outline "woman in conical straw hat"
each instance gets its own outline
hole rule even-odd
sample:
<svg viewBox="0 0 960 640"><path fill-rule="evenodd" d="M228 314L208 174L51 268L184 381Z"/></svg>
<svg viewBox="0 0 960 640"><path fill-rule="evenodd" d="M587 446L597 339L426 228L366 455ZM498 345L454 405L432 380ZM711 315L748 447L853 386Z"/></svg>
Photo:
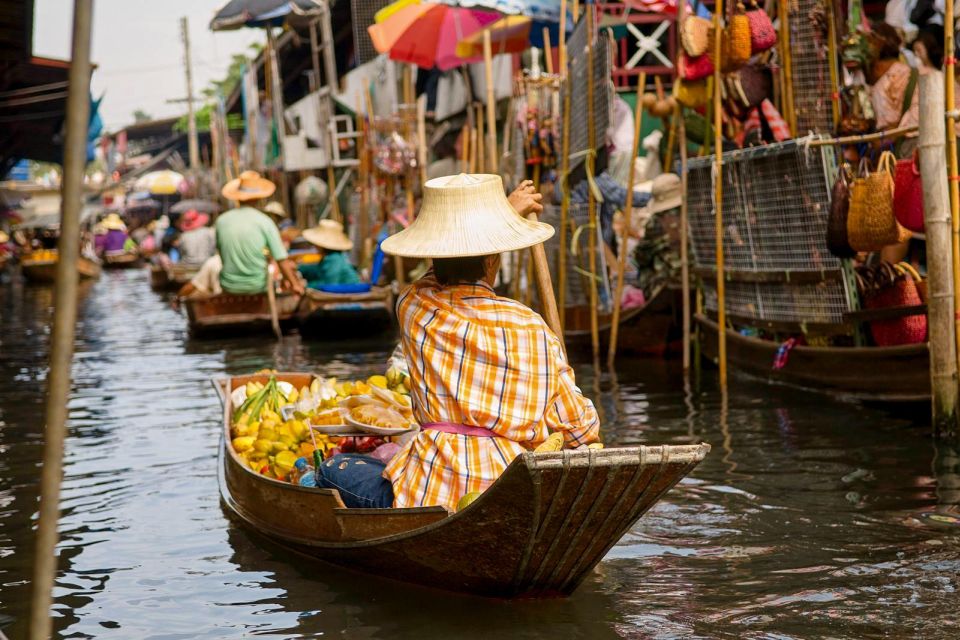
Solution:
<svg viewBox="0 0 960 640"><path fill-rule="evenodd" d="M410 227L382 242L383 251L396 255L432 259L434 268L400 295L397 306L402 349L409 368L413 415L423 429L385 464L373 458L346 454L332 457L317 470L320 485L339 489L347 506L406 507L440 505L454 510L462 497L487 489L518 454L536 448L553 432L560 432L567 446L575 447L597 442L599 423L594 406L577 388L559 338L551 332L540 315L516 301L496 295L493 288L502 252L526 249L552 237L553 227L526 219L519 214L543 209L529 181L506 198L499 175L457 175L426 181L421 211Z"/></svg>
<svg viewBox="0 0 960 640"><path fill-rule="evenodd" d="M261 201L270 197L275 191L275 184L254 171L244 171L237 178L226 183L221 192L224 199L236 201L238 206L220 215L215 224L217 245L223 265L220 275L220 282L224 292L240 294L254 294L264 292L267 286L267 259L264 253L265 248L277 263L284 278L293 292L303 294L304 287L297 273L295 264L289 258L276 225L272 219L255 207Z"/></svg>
<svg viewBox="0 0 960 640"><path fill-rule="evenodd" d="M326 219L320 221L317 226L303 231L301 236L317 248L320 255L320 262L298 265L299 273L306 279L308 288L319 289L325 286L337 285L358 284L361 280L356 270L349 262L344 252L353 249L353 243L344 232L342 223Z"/></svg>

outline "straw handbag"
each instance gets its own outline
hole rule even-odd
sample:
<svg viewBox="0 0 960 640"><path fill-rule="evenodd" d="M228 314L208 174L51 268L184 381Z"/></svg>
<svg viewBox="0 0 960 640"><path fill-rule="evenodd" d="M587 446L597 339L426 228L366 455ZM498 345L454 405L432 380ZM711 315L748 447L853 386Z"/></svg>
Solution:
<svg viewBox="0 0 960 640"><path fill-rule="evenodd" d="M697 108L706 104L708 100L706 80L691 81L678 79L674 86L674 94L677 102L689 108Z"/></svg>
<svg viewBox="0 0 960 640"><path fill-rule="evenodd" d="M857 283L866 309L878 309L917 306L922 303L918 286L919 276L913 268L909 270L883 262L876 266L859 268L857 274ZM869 323L871 336L878 346L891 346L923 343L927 337L927 316L921 312L920 314L884 320L874 320Z"/></svg>
<svg viewBox="0 0 960 640"><path fill-rule="evenodd" d="M850 201L850 186L849 181L851 168L847 163L843 163L839 168L837 177L832 189L830 211L827 223L826 241L828 249L834 256L844 259L853 257L856 253L850 246L848 238L847 224Z"/></svg>
<svg viewBox="0 0 960 640"><path fill-rule="evenodd" d="M690 56L686 51L682 51L678 63L678 71L679 75L682 79L692 81L704 79L713 75L714 71L714 65L709 55L705 54L695 57Z"/></svg>
<svg viewBox="0 0 960 640"><path fill-rule="evenodd" d="M738 4L735 14L730 17L723 31L721 41L722 50L721 61L721 69L724 73L737 70L750 60L752 47L751 39L750 20L746 15L742 4Z"/></svg>
<svg viewBox="0 0 960 640"><path fill-rule="evenodd" d="M897 221L906 228L915 232L924 232L924 206L922 184L918 161L918 154L916 150L910 158L901 159L896 162L894 178L894 196L893 207Z"/></svg>
<svg viewBox="0 0 960 640"><path fill-rule="evenodd" d="M752 10L746 13L749 22L751 42L751 50L753 54L768 50L776 44L777 40L777 33L771 20L765 10L757 5L756 0L751 0Z"/></svg>
<svg viewBox="0 0 960 640"><path fill-rule="evenodd" d="M706 53L709 48L712 28L711 22L707 19L697 16L689 16L682 21L681 30L681 44L686 53L693 57L697 57Z"/></svg>
<svg viewBox="0 0 960 640"><path fill-rule="evenodd" d="M893 170L895 163L895 158L891 152L884 152L880 158L877 170L872 173L866 172L866 161L862 159L860 173L851 188L850 201L848 216L848 242L855 251L878 251L886 246L904 241L909 238L909 233L898 224L893 209Z"/></svg>

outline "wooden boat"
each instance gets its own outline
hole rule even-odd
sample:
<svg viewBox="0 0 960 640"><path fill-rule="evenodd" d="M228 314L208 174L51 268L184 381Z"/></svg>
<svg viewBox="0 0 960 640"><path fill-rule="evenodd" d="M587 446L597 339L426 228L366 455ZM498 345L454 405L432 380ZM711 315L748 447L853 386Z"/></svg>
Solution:
<svg viewBox="0 0 960 640"><path fill-rule="evenodd" d="M121 251L115 252L105 252L102 258L103 264L103 268L108 269L119 269L138 268L142 266L142 259L139 253L132 251L129 252Z"/></svg>
<svg viewBox="0 0 960 640"><path fill-rule="evenodd" d="M682 347L682 293L679 288L665 287L655 292L653 296L644 306L621 311L617 345L619 353L635 355L663 357L679 353ZM588 351L592 349L589 306L568 306L565 310L564 339L569 351ZM612 322L611 313L601 313L598 317L598 324L601 352L606 353Z"/></svg>
<svg viewBox="0 0 960 640"><path fill-rule="evenodd" d="M249 295L223 293L218 295L190 297L181 300L186 310L191 334L198 337L212 334L269 332L271 328L271 317L268 299L266 293ZM300 296L289 294L278 294L276 298L278 315L282 329L293 323Z"/></svg>
<svg viewBox="0 0 960 640"><path fill-rule="evenodd" d="M346 337L365 337L383 333L393 326L394 306L392 290L388 287L371 287L369 291L357 293L333 293L312 289L307 289L298 314L301 332L306 335L336 339L342 339Z"/></svg>
<svg viewBox="0 0 960 640"><path fill-rule="evenodd" d="M25 253L20 260L21 271L26 279L31 282L42 283L54 283L56 274L56 266L58 262L58 252L55 248ZM100 262L82 255L77 258L77 271L81 279L94 278L100 277L101 269Z"/></svg>
<svg viewBox="0 0 960 640"><path fill-rule="evenodd" d="M838 397L862 401L895 402L929 401L930 392L929 352L926 344L885 347L827 347L797 346L790 350L786 365L780 370L773 370L773 362L780 345L776 342L745 336L728 329L726 335L728 364L733 368L771 383L826 393ZM714 361L717 357L718 325L711 319L699 314L696 318L702 333L701 346L703 354Z"/></svg>
<svg viewBox="0 0 960 640"><path fill-rule="evenodd" d="M173 264L167 267L153 263L150 267L150 280L151 288L158 291L177 291L194 277L200 269L200 265L191 265Z"/></svg>
<svg viewBox="0 0 960 640"><path fill-rule="evenodd" d="M473 503L454 515L441 506L392 509L346 509L336 490L299 487L252 472L229 446L230 391L252 380L266 381L266 375L252 375L216 381L224 406L220 453L220 489L223 502L245 524L293 551L349 568L399 580L452 591L498 597L567 595L574 591L606 553L650 507L704 458L710 445L652 446L546 453L524 453L510 464L502 476ZM298 387L310 384L310 374L277 374Z"/></svg>

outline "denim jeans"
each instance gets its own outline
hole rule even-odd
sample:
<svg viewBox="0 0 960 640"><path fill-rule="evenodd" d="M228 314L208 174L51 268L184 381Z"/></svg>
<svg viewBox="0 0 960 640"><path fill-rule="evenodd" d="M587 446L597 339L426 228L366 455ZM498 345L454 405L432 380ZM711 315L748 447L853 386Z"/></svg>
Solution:
<svg viewBox="0 0 960 640"><path fill-rule="evenodd" d="M339 454L323 462L317 470L318 487L337 489L344 504L351 508L387 508L392 506L394 496L391 482L381 476L386 465L373 457L357 454Z"/></svg>

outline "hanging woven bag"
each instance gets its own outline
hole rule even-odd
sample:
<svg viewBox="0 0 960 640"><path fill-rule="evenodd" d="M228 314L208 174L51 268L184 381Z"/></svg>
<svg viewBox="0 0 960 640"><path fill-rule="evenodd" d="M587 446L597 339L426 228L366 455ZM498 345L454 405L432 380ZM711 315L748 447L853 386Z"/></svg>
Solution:
<svg viewBox="0 0 960 640"><path fill-rule="evenodd" d="M708 100L706 80L691 81L679 79L674 83L674 95L677 102L689 108L697 108L705 105Z"/></svg>
<svg viewBox="0 0 960 640"><path fill-rule="evenodd" d="M692 81L706 79L714 74L714 65L709 55L705 54L695 57L690 56L684 51L682 51L678 63L678 73L682 79Z"/></svg>
<svg viewBox="0 0 960 640"><path fill-rule="evenodd" d="M708 19L697 16L689 16L682 20L681 33L681 43L684 50L692 57L697 57L706 53L709 47L712 28L712 23Z"/></svg>
<svg viewBox="0 0 960 640"><path fill-rule="evenodd" d="M897 264L896 266L898 270L904 271L910 275L916 284L921 303L927 304L928 300L927 291L927 280L921 277L917 270L908 262L903 261Z"/></svg>
<svg viewBox="0 0 960 640"><path fill-rule="evenodd" d="M880 157L876 171L865 176L858 176L851 187L848 217L848 240L851 248L857 251L879 251L886 246L902 242L909 238L909 232L898 224L893 209L893 171L895 164L895 158L891 152L884 152Z"/></svg>
<svg viewBox="0 0 960 640"><path fill-rule="evenodd" d="M722 32L721 45L721 70L725 73L737 70L748 62L751 56L751 39L750 22L744 11L743 4L738 4L736 11L729 19L727 25Z"/></svg>
<svg viewBox="0 0 960 640"><path fill-rule="evenodd" d="M847 223L850 200L850 178L851 168L847 163L843 163L840 167L832 189L831 198L831 206L827 224L826 241L829 252L840 259L852 258L857 253L849 246Z"/></svg>
<svg viewBox="0 0 960 640"><path fill-rule="evenodd" d="M745 13L749 21L752 55L772 48L777 43L777 33L771 20L763 8L759 7L756 0L751 0L752 10Z"/></svg>
<svg viewBox="0 0 960 640"><path fill-rule="evenodd" d="M894 177L894 196L893 207L897 221L903 226L911 231L922 233L924 229L924 211L922 182L919 167L919 156L916 150L910 158L901 159L896 162Z"/></svg>
<svg viewBox="0 0 960 640"><path fill-rule="evenodd" d="M912 274L904 270L895 267L889 263L884 262L879 265L870 268L865 277L858 279L858 283L863 282L865 286L861 292L865 309L878 309L917 306L922 304L917 284ZM924 343L927 337L927 316L922 312L918 314L884 320L875 320L870 322L870 332L876 345L885 347L892 346Z"/></svg>

